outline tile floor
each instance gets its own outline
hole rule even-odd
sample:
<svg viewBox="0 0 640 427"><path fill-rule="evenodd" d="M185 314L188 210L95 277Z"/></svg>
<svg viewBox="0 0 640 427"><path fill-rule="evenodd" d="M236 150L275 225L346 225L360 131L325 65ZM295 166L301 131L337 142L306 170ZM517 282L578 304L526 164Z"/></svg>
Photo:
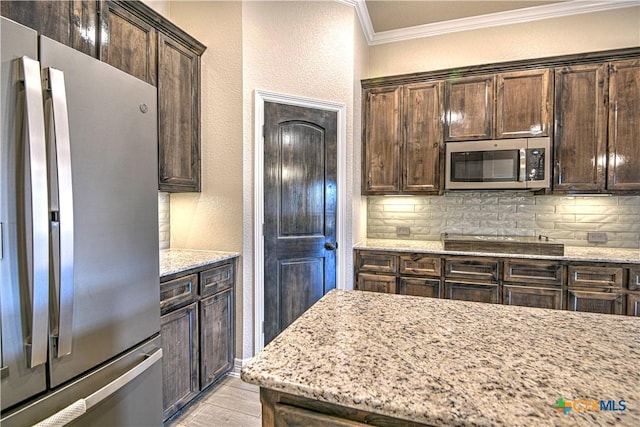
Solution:
<svg viewBox="0 0 640 427"><path fill-rule="evenodd" d="M259 399L259 387L242 382L239 378L227 376L198 398L171 419L165 423L163 427L261 427L261 407Z"/></svg>

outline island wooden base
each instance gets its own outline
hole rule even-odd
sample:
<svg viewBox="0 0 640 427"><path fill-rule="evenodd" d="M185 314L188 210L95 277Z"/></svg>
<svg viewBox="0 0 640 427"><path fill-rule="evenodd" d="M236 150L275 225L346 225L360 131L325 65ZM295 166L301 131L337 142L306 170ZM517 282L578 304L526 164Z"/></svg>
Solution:
<svg viewBox="0 0 640 427"><path fill-rule="evenodd" d="M428 425L395 418L360 410L345 407L269 389L260 388L260 398L262 405L262 427L291 427L295 426L316 427L362 427L366 426L395 427L428 427Z"/></svg>

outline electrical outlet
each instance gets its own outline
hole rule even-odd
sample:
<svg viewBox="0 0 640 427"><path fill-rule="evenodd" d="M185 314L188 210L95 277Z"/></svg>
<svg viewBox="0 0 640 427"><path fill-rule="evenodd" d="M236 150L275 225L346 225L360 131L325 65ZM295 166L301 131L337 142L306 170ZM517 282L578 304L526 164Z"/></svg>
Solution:
<svg viewBox="0 0 640 427"><path fill-rule="evenodd" d="M408 236L411 234L410 229L410 227L406 226L399 226L397 227L396 228L396 234L399 236Z"/></svg>
<svg viewBox="0 0 640 427"><path fill-rule="evenodd" d="M588 242L591 243L606 243L607 241L607 233L605 232L588 232Z"/></svg>

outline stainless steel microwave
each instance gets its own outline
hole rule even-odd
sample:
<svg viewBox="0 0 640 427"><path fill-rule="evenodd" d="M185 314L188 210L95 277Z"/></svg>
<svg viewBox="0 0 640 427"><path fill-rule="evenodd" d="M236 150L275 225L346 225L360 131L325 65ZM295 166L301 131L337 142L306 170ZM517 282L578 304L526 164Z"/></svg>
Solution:
<svg viewBox="0 0 640 427"><path fill-rule="evenodd" d="M457 190L472 189L540 189L550 188L550 137L500 140L491 140L468 142L451 142L446 144L445 189Z"/></svg>

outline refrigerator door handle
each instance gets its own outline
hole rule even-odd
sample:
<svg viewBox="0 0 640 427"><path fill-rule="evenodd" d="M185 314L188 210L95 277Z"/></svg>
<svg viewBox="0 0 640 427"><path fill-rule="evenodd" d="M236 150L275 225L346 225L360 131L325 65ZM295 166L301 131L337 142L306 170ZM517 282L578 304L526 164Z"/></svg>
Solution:
<svg viewBox="0 0 640 427"><path fill-rule="evenodd" d="M47 100L47 112L52 116L49 143L51 229L52 233L52 262L54 290L54 294L57 300L53 306L57 308L57 312L52 312L53 334L57 339L55 343L56 350L55 357L60 357L70 354L72 350L72 324L74 289L74 227L71 158L70 135L64 73L60 70L48 67L45 77L45 85L50 96Z"/></svg>
<svg viewBox="0 0 640 427"><path fill-rule="evenodd" d="M25 134L24 147L25 156L24 167L24 204L22 214L24 218L24 249L29 288L30 313L26 313L29 318L30 332L26 338L27 362L29 367L35 367L45 363L47 359L48 335L49 285L49 220L46 146L40 62L25 56L17 61L20 77L24 84L24 107L26 113L24 119Z"/></svg>
<svg viewBox="0 0 640 427"><path fill-rule="evenodd" d="M146 359L133 368L88 396L80 399L44 420L34 425L34 427L46 427L63 426L75 420L83 415L90 409L118 391L138 377L162 358L162 348L157 348L154 352L145 355Z"/></svg>

